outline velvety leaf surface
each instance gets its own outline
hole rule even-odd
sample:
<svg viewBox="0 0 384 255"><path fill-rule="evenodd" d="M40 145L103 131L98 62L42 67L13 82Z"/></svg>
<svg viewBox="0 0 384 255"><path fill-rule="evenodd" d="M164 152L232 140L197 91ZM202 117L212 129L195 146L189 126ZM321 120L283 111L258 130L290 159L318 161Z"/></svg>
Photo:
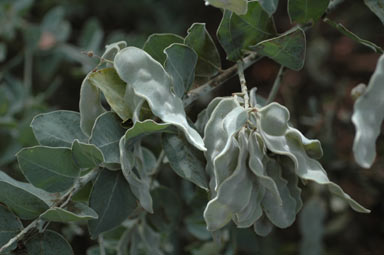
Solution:
<svg viewBox="0 0 384 255"><path fill-rule="evenodd" d="M113 111L124 121L129 120L132 116L133 112L128 103L124 97L127 85L124 81L121 80L116 72L113 68L105 68L92 73L89 76L89 82L96 87L100 89L103 93L108 103Z"/></svg>
<svg viewBox="0 0 384 255"><path fill-rule="evenodd" d="M119 144L120 138L125 134L125 129L120 125L121 120L112 112L106 112L97 118L90 138L89 143L96 145L102 152L106 163L120 163L119 150Z"/></svg>
<svg viewBox="0 0 384 255"><path fill-rule="evenodd" d="M185 45L181 44L173 44L163 51L167 57L165 62L164 67L166 71L172 78L173 89L175 93L178 97L182 98L186 92L190 89L193 83L195 76L195 69L197 62L198 57L196 53L189 47Z"/></svg>
<svg viewBox="0 0 384 255"><path fill-rule="evenodd" d="M12 238L18 234L23 228L23 226L20 220L10 211L5 206L1 205L0 206L0 247L1 247L5 244ZM5 250L8 251L15 249L17 244L15 243L9 248Z"/></svg>
<svg viewBox="0 0 384 255"><path fill-rule="evenodd" d="M206 29L205 24L201 23L195 23L188 29L188 33L184 41L184 43L190 47L196 52L198 56L198 60L196 68L196 76L209 77L213 76L217 74L221 68L221 63L220 56L216 47L211 37Z"/></svg>
<svg viewBox="0 0 384 255"><path fill-rule="evenodd" d="M61 222L65 223L70 222L75 222L85 220L97 219L98 217L97 213L92 209L85 204L83 203L71 203L65 208L53 207L48 210L41 215L42 220L57 222Z"/></svg>
<svg viewBox="0 0 384 255"><path fill-rule="evenodd" d="M195 130L188 124L182 101L171 92L171 86L172 82L169 76L165 71L160 63L155 60L143 50L133 47L127 47L118 53L115 58L115 67L121 79L132 85L136 94L147 101L153 113L165 122L176 126L184 132L189 142L202 151L206 150L202 139L196 130Z"/></svg>
<svg viewBox="0 0 384 255"><path fill-rule="evenodd" d="M69 243L59 234L50 230L48 230L43 233L35 235L25 244L28 254L39 255L74 255L73 251Z"/></svg>
<svg viewBox="0 0 384 255"><path fill-rule="evenodd" d="M223 8L231 11L234 12L239 15L243 15L246 14L247 10L248 1L246 0L205 0L205 1L214 6L218 8Z"/></svg>
<svg viewBox="0 0 384 255"><path fill-rule="evenodd" d="M381 56L377 64L375 72L373 74L365 91L356 101L354 105L354 112L352 118L352 122L354 123L356 130L353 147L354 156L356 161L361 167L370 168L374 162L376 155L376 141L381 131L381 126L384 119L384 103L383 99L384 95L384 88L383 84L384 80L384 56Z"/></svg>
<svg viewBox="0 0 384 255"><path fill-rule="evenodd" d="M37 187L45 190L49 192L60 192L69 189L74 183L75 179L79 176L80 170L73 160L71 150L68 148L60 148L39 146L29 148L25 148L18 153L17 156L20 168L27 179L30 183Z"/></svg>
<svg viewBox="0 0 384 255"><path fill-rule="evenodd" d="M164 64L166 57L164 50L172 44L175 43L183 43L184 39L182 37L175 34L166 33L162 34L157 33L149 36L143 47L143 50L147 52L150 56L160 63Z"/></svg>
<svg viewBox="0 0 384 255"><path fill-rule="evenodd" d="M38 217L41 213L48 209L51 205L54 197L50 194L27 183L17 181L8 176L4 172L0 171L0 202L5 204L21 218L28 220Z"/></svg>
<svg viewBox="0 0 384 255"><path fill-rule="evenodd" d="M217 36L221 45L222 45L226 52L228 60L236 61L244 56L242 50L248 49L248 46L254 45L266 39L270 38L276 34L273 19L269 17L268 13L263 10L258 1L249 2L248 11L245 15L239 16L229 11L224 11L222 20L217 31Z"/></svg>
<svg viewBox="0 0 384 255"><path fill-rule="evenodd" d="M100 164L104 162L104 158L102 152L94 145L80 142L77 140L75 140L72 145L72 153L73 159L78 167L81 168L93 168L100 165Z"/></svg>
<svg viewBox="0 0 384 255"><path fill-rule="evenodd" d="M291 22L295 22L303 24L304 23L311 22L316 22L325 12L329 4L330 0L289 0L288 3L288 11L291 21Z"/></svg>
<svg viewBox="0 0 384 255"><path fill-rule="evenodd" d="M300 70L304 65L306 49L306 40L304 31L299 28L292 31L290 31L275 38L263 41L249 48L255 51L262 56L270 58L280 64L294 70Z"/></svg>
<svg viewBox="0 0 384 255"><path fill-rule="evenodd" d="M177 135L169 134L164 134L162 137L162 142L163 148L167 157L172 168L179 176L188 180L192 182L202 188L208 190L208 184L207 177L205 171L205 162L202 153L198 151L187 142L184 138Z"/></svg>
<svg viewBox="0 0 384 255"><path fill-rule="evenodd" d="M121 172L105 170L103 170L96 179L90 198L89 205L98 215L98 219L88 221L88 227L92 238L96 238L99 234L112 229L122 223L137 206L136 200L131 191L129 186Z"/></svg>
<svg viewBox="0 0 384 255"><path fill-rule="evenodd" d="M77 112L60 110L47 113L40 114L35 117L32 121L31 126L33 130L35 136L38 141L41 145L56 147L71 147L73 140L77 139L84 142L87 141L87 138L80 128L80 114Z"/></svg>

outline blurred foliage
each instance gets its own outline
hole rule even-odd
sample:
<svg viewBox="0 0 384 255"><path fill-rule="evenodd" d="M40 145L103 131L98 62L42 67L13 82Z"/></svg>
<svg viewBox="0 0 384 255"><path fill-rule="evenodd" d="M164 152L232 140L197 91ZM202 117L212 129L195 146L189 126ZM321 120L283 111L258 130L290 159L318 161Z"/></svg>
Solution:
<svg viewBox="0 0 384 255"><path fill-rule="evenodd" d="M175 207L182 208L178 228L170 232L155 217L146 219L153 229L165 228L159 240L172 240L172 243L163 243L163 248L171 254L211 255L216 254L297 254L308 242L320 240L323 254L380 254L384 249L382 239L384 232L382 197L384 193L384 158L379 156L370 171L362 171L353 161L352 148L354 129L351 120L353 101L349 95L352 88L362 82L367 83L379 57L326 24L320 23L312 28L307 39L308 57L304 68L301 72L286 71L278 97L278 101L284 103L292 114L292 122L307 136L320 138L325 154L322 163L327 170L331 179L338 183L353 197L372 210L371 215L360 215L349 210L342 201L335 198L330 200L323 190L316 186L312 186L312 193L321 198L321 202L307 204L308 208L302 212L300 223L305 225L308 217L319 217L317 224L324 224L322 230L317 226L316 238L310 239L308 229L300 231L297 222L289 229L275 231L267 237L261 239L248 229L227 228L222 234L223 238L235 237L236 242L228 244L226 248L214 241L205 228L202 212L205 206L206 193L175 175L170 169L164 168L159 174L159 183L173 190L169 196L179 197L175 201ZM35 145L36 141L29 126L35 114L57 108L78 110L80 84L84 75L95 67L98 61L97 56L103 52L103 45L124 39L129 45L142 46L151 33L171 32L184 36L189 25L194 21L207 22L208 30L213 35L221 17L220 10L205 7L202 1L161 0L144 0L140 1L120 0L107 2L99 0L1 0L0 5L0 168L11 174L18 177L14 154L23 147ZM380 45L384 44L384 28L378 18L369 11L362 1L345 1L331 16L362 37ZM280 66L265 58L246 71L248 85L257 86L259 95L267 95ZM70 224L64 228L56 223L50 227L60 231L69 240L76 254L100 254L94 241L89 240L85 225ZM289 28L286 1L280 1L275 18L277 31L282 32ZM107 252L117 244L125 229L118 228L102 236ZM215 91L216 95L226 95L237 90L237 80L230 80L226 86ZM196 114L209 100L201 99L191 110ZM382 134L377 143L378 155L384 155L384 144ZM130 228L134 223L126 221L123 226ZM156 147L156 141L144 141ZM86 54L90 51L96 56L90 57ZM312 194L305 199L313 201ZM85 197L90 193L84 189ZM214 95L206 95L210 100Z"/></svg>

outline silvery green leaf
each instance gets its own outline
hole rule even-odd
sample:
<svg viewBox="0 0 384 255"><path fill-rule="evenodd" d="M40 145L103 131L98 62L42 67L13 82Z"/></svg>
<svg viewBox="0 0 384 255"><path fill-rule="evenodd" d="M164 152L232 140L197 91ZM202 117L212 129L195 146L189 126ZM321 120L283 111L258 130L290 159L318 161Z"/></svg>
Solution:
<svg viewBox="0 0 384 255"><path fill-rule="evenodd" d="M96 145L102 152L106 163L120 163L119 142L121 138L125 133L125 129L121 126L119 117L112 112L106 112L101 115L96 119L94 127L93 127L91 136L89 140L89 143Z"/></svg>
<svg viewBox="0 0 384 255"><path fill-rule="evenodd" d="M258 1L262 7L270 16L276 12L278 6L279 0L258 0Z"/></svg>
<svg viewBox="0 0 384 255"><path fill-rule="evenodd" d="M35 116L31 123L31 126L35 136L41 145L56 147L71 147L73 140L77 139L83 142L87 141L87 138L81 130L80 127L80 114L77 112L62 110L45 113Z"/></svg>
<svg viewBox="0 0 384 255"><path fill-rule="evenodd" d="M378 61L375 72L373 74L365 91L356 101L354 105L354 112L352 118L352 120L356 128L356 133L353 146L354 157L356 161L361 167L370 168L375 160L376 154L376 141L381 131L381 128L384 117L384 91L383 87L384 77L384 54Z"/></svg>
<svg viewBox="0 0 384 255"><path fill-rule="evenodd" d="M93 168L100 165L100 164L104 162L104 157L102 152L94 145L80 142L77 140L75 140L72 145L72 155L73 159L79 168Z"/></svg>
<svg viewBox="0 0 384 255"><path fill-rule="evenodd" d="M132 86L135 92L135 94L145 99L148 103L153 113L165 122L176 126L182 130L186 136L187 140L196 147L202 151L206 150L202 139L196 130L195 130L188 124L182 101L171 92L171 80L169 76L165 71L160 63L156 61L144 51L138 48L132 47L127 47L118 53L115 58L114 65L120 78Z"/></svg>
<svg viewBox="0 0 384 255"><path fill-rule="evenodd" d="M247 13L248 5L248 1L246 0L204 0L208 3L218 8L222 8L227 9L234 12L239 15L243 15Z"/></svg>
<svg viewBox="0 0 384 255"><path fill-rule="evenodd" d="M272 224L264 214L263 216L256 221L253 226L254 228L255 233L260 236L264 237L268 235L273 229L273 225Z"/></svg>
<svg viewBox="0 0 384 255"><path fill-rule="evenodd" d="M340 188L337 184L330 182L324 169L318 161L308 156L302 139L302 135L298 130L288 126L289 110L277 103L272 103L259 110L260 117L259 124L259 131L268 149L277 154L287 156L291 159L294 164L296 173L301 179L314 181L320 184L327 185L330 191L343 199L356 211L366 213L370 212L369 210L361 206Z"/></svg>
<svg viewBox="0 0 384 255"><path fill-rule="evenodd" d="M175 93L178 97L182 98L186 92L190 89L193 83L195 76L195 69L198 57L194 50L184 44L174 43L165 49L164 52L167 57L165 62L164 67L167 73L172 77L173 85L173 89Z"/></svg>
<svg viewBox="0 0 384 255"><path fill-rule="evenodd" d="M125 137L124 135L120 140L119 144L120 152L120 159L123 175L130 185L132 192L139 201L142 207L149 212L153 214L152 199L150 192L149 179L145 177L147 174L144 169L136 168L136 170L139 174L138 177L134 171L134 167L136 167L136 160L132 150L127 144Z"/></svg>
<svg viewBox="0 0 384 255"><path fill-rule="evenodd" d="M101 104L101 97L100 90L96 87L91 84L88 79L88 74L84 79L81 86L80 93L79 109L80 113L80 125L81 129L86 135L90 136L94 124L97 117L102 114L105 110Z"/></svg>
<svg viewBox="0 0 384 255"><path fill-rule="evenodd" d="M260 146L258 137L259 135L255 132L250 134L249 141L249 169L256 175L258 183L270 192L272 193L279 205L283 203L282 202L279 191L274 180L269 176L267 175L264 163L263 164L264 153Z"/></svg>
<svg viewBox="0 0 384 255"><path fill-rule="evenodd" d="M326 214L326 209L323 201L316 197L314 197L307 201L299 217L299 228L301 233L302 239L300 243L300 255L319 255L323 254L323 243L322 241L324 233L324 222Z"/></svg>
<svg viewBox="0 0 384 255"><path fill-rule="evenodd" d="M160 234L156 232L144 221L143 223L138 226L137 230L139 234L144 248L147 252L147 254L156 255L161 255L165 254L160 250L160 244L161 238Z"/></svg>
<svg viewBox="0 0 384 255"><path fill-rule="evenodd" d="M2 205L0 205L0 248L4 245L12 238L22 231L23 227L23 226L19 218L14 215L8 208ZM11 245L8 249L4 251L7 252L16 248L17 246L16 241L15 243Z"/></svg>
<svg viewBox="0 0 384 255"><path fill-rule="evenodd" d="M116 54L121 50L127 46L127 43L124 41L119 41L105 46L105 51L101 57L101 59L105 59L111 61L113 61Z"/></svg>
<svg viewBox="0 0 384 255"><path fill-rule="evenodd" d="M365 5L380 19L383 24L384 24L384 1L382 0L364 0Z"/></svg>
<svg viewBox="0 0 384 255"><path fill-rule="evenodd" d="M301 189L298 185L299 183L299 179L295 172L294 165L292 161L283 159L284 162L281 165L282 169L283 167L282 174L283 178L287 180L288 182L287 186L291 195L296 201L296 213L298 213L301 209L303 205L303 203L301 197Z"/></svg>
<svg viewBox="0 0 384 255"><path fill-rule="evenodd" d="M121 80L116 72L113 68L105 68L91 73L88 77L89 82L94 86L101 90L105 97L112 110L124 121L132 118L133 112L132 106L129 102L131 101L125 98L126 87L130 86Z"/></svg>
<svg viewBox="0 0 384 255"><path fill-rule="evenodd" d="M256 182L254 180L253 184L251 198L248 203L246 207L241 210L240 212L236 213L233 219L238 228L247 228L254 224L262 215L263 213L261 204L265 194L266 189L262 186Z"/></svg>
<svg viewBox="0 0 384 255"><path fill-rule="evenodd" d="M240 212L248 203L251 198L252 189L253 185L251 176L246 164L246 160L248 156L248 149L247 151L248 144L244 128L239 134L239 146L240 150L237 167L233 173L222 183L218 187L216 196L208 203L204 213L204 217L207 223L207 227L209 231L215 231L227 224L232 217L234 213ZM223 207L223 213L217 210Z"/></svg>
<svg viewBox="0 0 384 255"><path fill-rule="evenodd" d="M282 170L280 164L275 160L271 159L267 161L267 168L266 166L267 173L275 182L280 194L281 202L277 199L275 195L268 191L265 194L262 202L262 206L265 214L272 223L276 226L280 228L286 228L291 225L292 225L295 220L296 216L296 200L291 196L290 191L288 187L288 183L282 176Z"/></svg>
<svg viewBox="0 0 384 255"><path fill-rule="evenodd" d="M217 74L221 68L221 61L220 56L212 38L208 32L204 23L195 23L188 29L188 33L185 38L184 43L193 49L197 53L198 57L198 61L196 67L196 76L203 77L211 77Z"/></svg>
<svg viewBox="0 0 384 255"><path fill-rule="evenodd" d="M223 98L221 97L216 97L210 102L206 109L202 110L198 115L196 122L194 124L196 128L199 132L200 134L204 134L204 130L207 123L213 110L214 110L217 105Z"/></svg>
<svg viewBox="0 0 384 255"><path fill-rule="evenodd" d="M0 202L7 205L18 216L23 219L30 220L38 217L41 213L45 211L51 206L53 201L55 197L51 194L43 190L39 189L35 187L31 184L17 181L10 177L2 171L0 171Z"/></svg>
<svg viewBox="0 0 384 255"><path fill-rule="evenodd" d="M68 208L52 207L50 208L41 215L41 218L46 221L61 222L73 222L85 220L97 219L98 217L97 213L92 209L86 205L82 203L74 203L69 205L70 209Z"/></svg>
<svg viewBox="0 0 384 255"><path fill-rule="evenodd" d="M165 52L163 51L172 44L177 43L183 43L184 39L180 36L175 34L169 33L157 33L150 35L144 44L143 49L145 51L154 59L163 65L167 57Z"/></svg>

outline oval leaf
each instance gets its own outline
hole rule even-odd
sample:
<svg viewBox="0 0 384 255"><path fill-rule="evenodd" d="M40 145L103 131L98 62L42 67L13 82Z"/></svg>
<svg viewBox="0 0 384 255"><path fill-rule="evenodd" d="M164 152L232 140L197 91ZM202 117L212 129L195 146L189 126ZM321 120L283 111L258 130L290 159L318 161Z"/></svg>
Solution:
<svg viewBox="0 0 384 255"><path fill-rule="evenodd" d="M58 255L74 255L73 251L69 243L59 234L50 230L48 230L42 234L38 234L34 236L25 244L28 254L49 255L53 254Z"/></svg>
<svg viewBox="0 0 384 255"><path fill-rule="evenodd" d="M52 207L41 215L42 220L57 222L75 222L84 220L88 220L97 219L98 217L97 213L92 209L85 204L83 203L70 203L67 207L66 209L57 207Z"/></svg>
<svg viewBox="0 0 384 255"><path fill-rule="evenodd" d="M1 247L6 244L9 240L18 234L23 228L23 226L20 220L11 212L4 206L0 204L0 247ZM11 247L5 250L5 252L15 249L17 245L16 241Z"/></svg>
<svg viewBox="0 0 384 255"><path fill-rule="evenodd" d="M73 159L79 168L93 168L100 165L100 164L104 162L104 158L102 153L95 145L91 144L82 143L77 140L75 140L72 145L72 153Z"/></svg>
<svg viewBox="0 0 384 255"><path fill-rule="evenodd" d="M247 13L248 0L204 0L208 3L218 8L223 8L231 11L234 12L239 15L243 15Z"/></svg>
<svg viewBox="0 0 384 255"><path fill-rule="evenodd" d="M167 33L159 34L161 33L157 33L149 36L145 43L144 42L143 50L147 52L151 57L157 61L162 64L164 64L166 57L164 50L172 44L175 43L183 43L184 39L182 37L175 34Z"/></svg>
<svg viewBox="0 0 384 255"><path fill-rule="evenodd" d="M329 4L330 0L289 0L288 3L288 11L291 21L291 22L295 22L303 24L305 23L312 22L316 22L325 12Z"/></svg>

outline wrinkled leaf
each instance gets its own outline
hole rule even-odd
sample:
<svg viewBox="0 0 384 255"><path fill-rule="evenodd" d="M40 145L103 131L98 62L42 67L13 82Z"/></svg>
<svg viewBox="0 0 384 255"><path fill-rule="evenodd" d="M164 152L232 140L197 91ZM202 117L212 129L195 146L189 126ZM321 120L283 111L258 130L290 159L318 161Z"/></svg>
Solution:
<svg viewBox="0 0 384 255"><path fill-rule="evenodd" d="M90 136L93 127L95 122L96 118L100 115L105 111L101 103L101 97L100 90L96 87L91 84L88 79L88 74L83 81L81 86L80 93L79 109L80 113L80 125L81 129L86 135Z"/></svg>
<svg viewBox="0 0 384 255"><path fill-rule="evenodd" d="M265 12L257 1L251 1L249 5L247 14L239 16L229 11L224 11L222 20L217 31L217 36L221 45L222 45L226 52L228 60L236 61L244 56L242 50L248 49L248 46L254 45L275 35L275 29L273 19Z"/></svg>
<svg viewBox="0 0 384 255"><path fill-rule="evenodd" d="M114 61L115 67L120 77L127 83L132 85L136 94L147 101L153 113L160 118L166 123L173 124L182 130L185 134L189 142L202 151L206 150L202 139L196 130L195 130L188 124L182 101L171 92L171 80L169 76L165 71L162 66L143 50L133 47L127 47L117 54Z"/></svg>
<svg viewBox="0 0 384 255"><path fill-rule="evenodd" d="M256 51L259 55L268 57L280 64L294 70L299 70L303 68L305 59L306 47L306 39L305 34L303 30L298 27L296 30L290 31L275 38L263 41L255 45L250 47L252 50Z"/></svg>
<svg viewBox="0 0 384 255"><path fill-rule="evenodd" d="M90 198L89 205L98 215L98 219L88 221L88 228L92 238L96 238L99 234L112 229L122 223L136 207L136 200L133 195L127 182L121 172L103 170L96 179Z"/></svg>
<svg viewBox="0 0 384 255"><path fill-rule="evenodd" d="M72 158L72 151L68 148L60 148L40 146L37 146L23 149L17 154L17 158L21 170L28 181L35 186L50 192L60 192L69 189L74 183L77 177L79 177L80 169L76 165Z"/></svg>
<svg viewBox="0 0 384 255"><path fill-rule="evenodd" d="M352 118L352 122L354 123L356 130L353 147L354 156L356 161L361 167L370 168L374 162L376 155L376 142L377 138L381 132L381 126L384 119L384 103L383 99L384 95L384 88L383 84L384 80L384 56L381 56L378 61L376 69L371 78L368 86L364 93L357 99L354 105L354 112Z"/></svg>
<svg viewBox="0 0 384 255"><path fill-rule="evenodd" d="M90 74L88 79L91 84L100 89L103 93L108 103L113 111L124 121L132 118L133 113L133 109L131 109L130 105L124 97L127 85L124 81L121 80L116 72L113 68L107 68L96 71Z"/></svg>
<svg viewBox="0 0 384 255"><path fill-rule="evenodd" d="M182 37L175 34L166 33L162 34L157 33L149 36L146 42L144 43L143 50L147 52L151 57L157 61L162 64L164 64L166 57L164 50L172 44L175 43L183 43L183 39Z"/></svg>
<svg viewBox="0 0 384 255"><path fill-rule="evenodd" d="M4 206L0 204L0 247L1 247L6 244L9 240L18 234L23 228L23 226L20 220L11 212ZM15 249L17 244L16 245L16 241L11 247L5 250L5 251L9 251Z"/></svg>
<svg viewBox="0 0 384 255"><path fill-rule="evenodd" d="M247 13L248 0L206 0L205 1L214 6L218 8L223 8L231 11L236 13L238 15L243 15Z"/></svg>
<svg viewBox="0 0 384 255"><path fill-rule="evenodd" d="M28 220L38 217L41 213L48 209L51 205L54 197L50 194L27 183L17 181L8 176L4 172L0 171L0 202L5 204L21 218Z"/></svg>
<svg viewBox="0 0 384 255"><path fill-rule="evenodd" d="M48 230L43 233L35 235L30 239L25 244L28 254L49 255L53 254L58 255L74 255L73 251L69 243L59 234L50 230Z"/></svg>
<svg viewBox="0 0 384 255"><path fill-rule="evenodd" d="M179 176L188 180L192 182L198 186L204 189L208 190L208 184L207 177L205 171L205 163L203 159L203 155L188 143L181 137L177 135L167 134L162 135L162 142L163 148L167 157L172 168Z"/></svg>
<svg viewBox="0 0 384 255"><path fill-rule="evenodd" d="M65 208L56 207L52 207L41 215L42 220L57 222L75 222L85 220L97 219L98 217L97 213L92 209L83 203L75 203L71 204L71 203L64 209Z"/></svg>
<svg viewBox="0 0 384 255"><path fill-rule="evenodd" d="M206 29L205 24L201 23L195 23L188 29L188 33L184 41L184 43L190 47L196 52L198 56L198 60L196 68L196 76L209 77L213 76L217 74L221 68L221 63L220 56L216 47L211 37Z"/></svg>
<svg viewBox="0 0 384 255"><path fill-rule="evenodd" d="M119 142L120 138L124 135L125 131L122 127L120 123L121 120L114 113L110 112L106 112L97 118L90 138L89 143L96 145L102 152L106 163L120 163L119 150Z"/></svg>
<svg viewBox="0 0 384 255"><path fill-rule="evenodd" d="M100 164L104 162L104 158L102 153L95 145L91 144L82 143L77 140L75 140L72 145L72 153L73 159L79 168L93 168L100 165Z"/></svg>
<svg viewBox="0 0 384 255"><path fill-rule="evenodd" d="M176 43L171 45L163 51L167 57L165 62L164 67L166 71L172 78L173 89L175 93L178 97L182 98L186 92L190 89L193 83L195 76L195 69L197 61L198 56L192 49L185 45Z"/></svg>
<svg viewBox="0 0 384 255"><path fill-rule="evenodd" d="M39 114L32 121L31 126L33 130L35 136L38 141L41 145L56 147L71 147L73 140L77 139L83 142L87 141L87 137L83 133L80 128L80 114L76 112L61 110L47 113Z"/></svg>
<svg viewBox="0 0 384 255"><path fill-rule="evenodd" d="M303 24L303 23L312 22L316 22L325 12L329 4L330 0L289 0L288 3L288 11L291 21L291 22L295 22Z"/></svg>

